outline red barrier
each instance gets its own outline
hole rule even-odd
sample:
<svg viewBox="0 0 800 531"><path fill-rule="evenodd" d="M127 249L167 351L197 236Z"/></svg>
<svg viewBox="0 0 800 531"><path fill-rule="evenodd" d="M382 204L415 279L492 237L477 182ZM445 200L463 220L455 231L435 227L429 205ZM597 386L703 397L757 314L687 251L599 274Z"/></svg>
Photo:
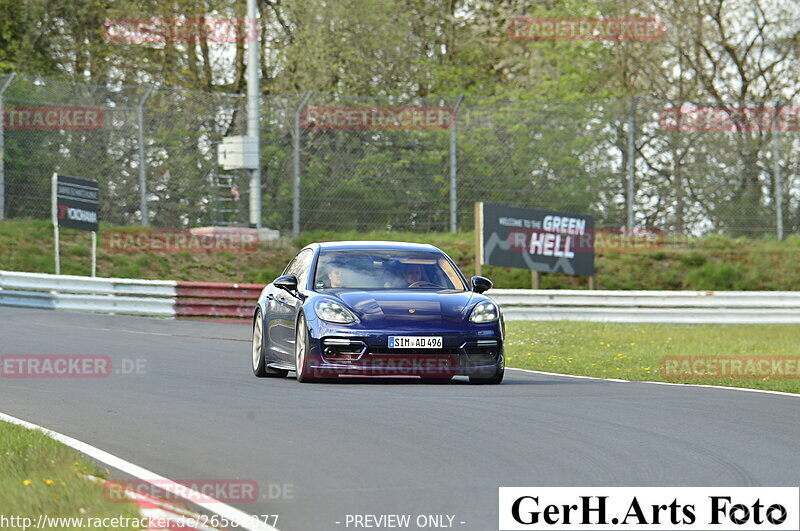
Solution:
<svg viewBox="0 0 800 531"><path fill-rule="evenodd" d="M223 318L227 321L238 322L249 322L252 317L256 303L263 287L262 285L252 284L237 284L194 282L178 282L176 288L177 299L175 306L176 315L180 318Z"/></svg>
<svg viewBox="0 0 800 531"><path fill-rule="evenodd" d="M176 289L177 296L180 298L198 298L221 299L247 299L257 300L264 286L256 284L233 284L217 283L195 282L178 282Z"/></svg>

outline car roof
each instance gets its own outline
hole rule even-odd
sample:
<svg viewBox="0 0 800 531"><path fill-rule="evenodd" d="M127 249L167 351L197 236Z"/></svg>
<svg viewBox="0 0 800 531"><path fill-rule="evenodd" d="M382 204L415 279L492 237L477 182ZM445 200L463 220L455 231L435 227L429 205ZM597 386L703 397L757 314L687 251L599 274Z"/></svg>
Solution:
<svg viewBox="0 0 800 531"><path fill-rule="evenodd" d="M369 249L400 249L414 251L437 251L442 252L438 248L432 245L428 244L404 242L390 241L338 241L336 242L319 242L317 245L324 250L346 250Z"/></svg>

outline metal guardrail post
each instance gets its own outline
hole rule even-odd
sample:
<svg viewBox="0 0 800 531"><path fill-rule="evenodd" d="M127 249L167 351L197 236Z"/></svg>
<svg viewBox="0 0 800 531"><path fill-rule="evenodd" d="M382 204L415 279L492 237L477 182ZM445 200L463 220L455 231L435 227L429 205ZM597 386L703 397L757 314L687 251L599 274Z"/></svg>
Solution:
<svg viewBox="0 0 800 531"><path fill-rule="evenodd" d="M779 129L780 131L779 116L781 104L779 100L775 105L775 110L773 122L773 174L775 190L776 216L776 228L778 241L782 241L784 236L783 215L783 184L781 176L780 159L780 144Z"/></svg>
<svg viewBox="0 0 800 531"><path fill-rule="evenodd" d="M139 176L140 202L141 222L142 226L149 226L149 212L147 200L147 182L144 137L143 108L146 101L154 89L154 86L150 85L145 94L137 106L138 147L139 151Z"/></svg>
<svg viewBox="0 0 800 531"><path fill-rule="evenodd" d="M4 165L5 161L4 140L4 125L3 102L3 94L10 85L17 73L11 73L0 88L0 220L5 219L5 184Z"/></svg>
<svg viewBox="0 0 800 531"><path fill-rule="evenodd" d="M453 108L451 132L450 137L450 229L451 233L457 233L457 151L457 116L459 108L464 98L464 95L459 95Z"/></svg>
<svg viewBox="0 0 800 531"><path fill-rule="evenodd" d="M300 115L302 111L313 92L306 92L295 110L294 121L293 171L294 173L293 198L292 233L295 238L300 234L300 205L301 183L300 151L301 145L301 138Z"/></svg>
<svg viewBox="0 0 800 531"><path fill-rule="evenodd" d="M636 111L638 99L634 96L631 100L630 109L628 119L628 128L627 183L627 229L631 229L635 228L634 209L635 179L635 139Z"/></svg>

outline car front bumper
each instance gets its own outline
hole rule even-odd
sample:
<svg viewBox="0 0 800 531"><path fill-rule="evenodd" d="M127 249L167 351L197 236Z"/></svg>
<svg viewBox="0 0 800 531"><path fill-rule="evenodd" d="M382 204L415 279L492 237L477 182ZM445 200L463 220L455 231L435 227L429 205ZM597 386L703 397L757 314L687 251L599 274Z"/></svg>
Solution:
<svg viewBox="0 0 800 531"><path fill-rule="evenodd" d="M380 377L417 376L425 378L447 378L458 375L487 377L504 368L503 341L499 334L492 333L488 330L479 330L480 334L466 334L462 331L454 332L442 332L426 331L423 335L417 331L385 333L381 332L345 336L331 335L312 340L307 362L310 375L318 378L346 376ZM390 335L395 336L409 335L414 336L424 335L442 337L442 349L414 349L388 348Z"/></svg>

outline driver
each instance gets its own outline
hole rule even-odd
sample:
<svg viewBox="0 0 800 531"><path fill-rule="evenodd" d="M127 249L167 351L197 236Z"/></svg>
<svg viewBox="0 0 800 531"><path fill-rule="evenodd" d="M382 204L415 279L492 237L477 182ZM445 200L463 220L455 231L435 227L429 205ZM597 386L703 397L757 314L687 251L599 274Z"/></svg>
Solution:
<svg viewBox="0 0 800 531"><path fill-rule="evenodd" d="M403 272L403 277L407 284L410 286L417 282L421 282L423 274L421 265L417 264L411 264L406 266Z"/></svg>
<svg viewBox="0 0 800 531"><path fill-rule="evenodd" d="M326 264L320 266L317 275L316 288L343 288L345 285L345 266L340 260L334 260Z"/></svg>
<svg viewBox="0 0 800 531"><path fill-rule="evenodd" d="M343 282L342 277L343 277L342 270L338 268L333 268L328 273L328 279L330 287L335 288L343 286Z"/></svg>

